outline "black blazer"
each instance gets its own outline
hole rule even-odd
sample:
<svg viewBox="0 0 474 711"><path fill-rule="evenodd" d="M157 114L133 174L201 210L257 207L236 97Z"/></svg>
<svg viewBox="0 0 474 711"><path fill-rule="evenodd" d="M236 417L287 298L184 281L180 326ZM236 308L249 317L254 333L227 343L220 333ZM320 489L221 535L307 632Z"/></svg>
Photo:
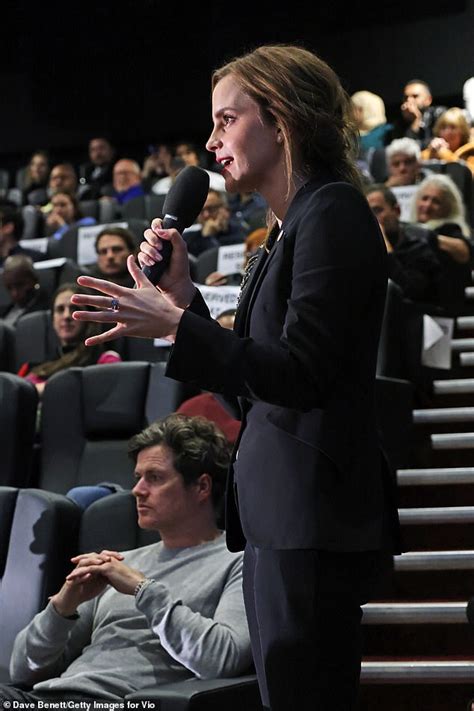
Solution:
<svg viewBox="0 0 474 711"><path fill-rule="evenodd" d="M263 248L240 299L233 333L210 320L199 294L181 320L167 370L169 377L198 384L201 388L239 397L242 414L242 426L229 478L227 502L227 541L232 551L241 548L246 539L256 546L274 548L321 548L334 551L376 550L389 545L396 513L388 499L375 422L375 375L377 352L387 284L386 251L378 225L364 197L350 185L325 176L309 181L295 196L269 254Z"/></svg>

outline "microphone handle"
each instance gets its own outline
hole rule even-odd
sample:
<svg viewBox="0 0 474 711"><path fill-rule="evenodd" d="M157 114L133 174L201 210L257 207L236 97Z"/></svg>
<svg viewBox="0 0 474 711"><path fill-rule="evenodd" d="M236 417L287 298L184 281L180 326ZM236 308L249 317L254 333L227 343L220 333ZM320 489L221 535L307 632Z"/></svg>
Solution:
<svg viewBox="0 0 474 711"><path fill-rule="evenodd" d="M171 260L172 250L171 242L166 240L162 240L162 248L160 252L162 259L161 261L157 262L152 266L144 266L142 269L143 274L156 286L159 282L163 274L167 269ZM162 221L162 229L169 229L174 228L181 232L181 226L178 219L167 214Z"/></svg>

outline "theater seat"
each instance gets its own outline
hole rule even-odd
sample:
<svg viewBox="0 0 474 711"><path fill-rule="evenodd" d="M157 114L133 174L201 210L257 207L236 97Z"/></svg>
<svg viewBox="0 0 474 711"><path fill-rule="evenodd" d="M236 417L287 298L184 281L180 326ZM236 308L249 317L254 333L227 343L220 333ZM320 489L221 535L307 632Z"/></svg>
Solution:
<svg viewBox="0 0 474 711"><path fill-rule="evenodd" d="M94 485L104 481L115 483L127 489L132 487L133 464L127 454L128 440L154 420L175 411L184 397L183 385L164 376L164 365L137 361L88 366L84 368L74 367L56 374L49 379L43 394L41 422L41 453L38 487L63 494L73 487Z"/></svg>
<svg viewBox="0 0 474 711"><path fill-rule="evenodd" d="M0 373L0 445L1 453L0 486L8 486L23 487L29 485L32 472L35 429L38 396L34 386L18 376L8 373Z"/></svg>
<svg viewBox="0 0 474 711"><path fill-rule="evenodd" d="M11 652L16 635L46 604L49 596L57 592L63 583L65 575L71 570L70 558L77 552L77 539L81 510L66 497L35 489L16 489L0 486L0 625L1 633L0 656L0 682L9 681L8 669Z"/></svg>

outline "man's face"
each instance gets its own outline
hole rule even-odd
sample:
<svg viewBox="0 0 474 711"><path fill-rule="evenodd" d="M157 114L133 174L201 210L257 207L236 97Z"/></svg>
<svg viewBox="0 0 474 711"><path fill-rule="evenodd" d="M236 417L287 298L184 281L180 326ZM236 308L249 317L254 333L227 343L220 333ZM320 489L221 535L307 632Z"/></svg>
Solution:
<svg viewBox="0 0 474 711"><path fill-rule="evenodd" d="M126 267L127 258L131 252L125 242L121 237L114 235L108 235L104 234L99 240L97 246L97 263L100 271L104 274L112 276L117 274L121 274L127 271L127 265Z"/></svg>
<svg viewBox="0 0 474 711"><path fill-rule="evenodd" d="M123 192L136 185L140 184L140 173L133 161L125 159L117 161L113 169L113 183L114 189L118 192Z"/></svg>
<svg viewBox="0 0 474 711"><path fill-rule="evenodd" d="M13 270L4 272L3 277L3 282L6 289L10 296L11 302L16 305L21 307L27 304L32 296L36 283L33 277L21 269L11 269Z"/></svg>
<svg viewBox="0 0 474 711"><path fill-rule="evenodd" d="M397 235L399 228L399 219L400 211L398 206L393 207L386 201L382 192L375 191L367 194L367 201L375 216L387 235Z"/></svg>
<svg viewBox="0 0 474 711"><path fill-rule="evenodd" d="M390 158L388 163L389 173L392 180L391 185L399 186L412 185L416 183L419 173L419 164L415 156L410 156L404 153L394 153Z"/></svg>
<svg viewBox="0 0 474 711"><path fill-rule="evenodd" d="M218 218L225 222L228 222L229 210L224 204L220 196L213 192L210 192L207 197L203 207L198 217L198 221L203 224L208 220L217 220Z"/></svg>
<svg viewBox="0 0 474 711"><path fill-rule="evenodd" d="M136 483L132 491L136 499L139 526L144 529L159 530L162 534L180 531L185 531L190 522L197 516L200 508L199 488L197 484L186 487L182 476L174 467L173 451L164 444L149 447L142 450L138 455L135 470Z"/></svg>
<svg viewBox="0 0 474 711"><path fill-rule="evenodd" d="M99 138L95 139L92 139L89 144L89 157L91 162L96 166L101 166L111 162L113 155L113 151L111 145L104 139Z"/></svg>
<svg viewBox="0 0 474 711"><path fill-rule="evenodd" d="M413 83L405 86L404 93L404 101L410 100L410 99L414 101L419 109L421 110L430 106L432 102L432 98L430 93L426 87L422 84L417 83Z"/></svg>
<svg viewBox="0 0 474 711"><path fill-rule="evenodd" d="M77 180L73 171L66 166L57 165L53 168L50 175L49 186L53 193L55 193L59 191L74 194L77 186Z"/></svg>

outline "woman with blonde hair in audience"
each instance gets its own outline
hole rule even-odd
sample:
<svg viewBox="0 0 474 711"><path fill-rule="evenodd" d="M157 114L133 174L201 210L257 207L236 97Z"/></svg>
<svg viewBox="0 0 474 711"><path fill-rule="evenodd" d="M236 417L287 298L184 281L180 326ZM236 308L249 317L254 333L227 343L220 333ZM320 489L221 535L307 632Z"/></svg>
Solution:
<svg viewBox="0 0 474 711"><path fill-rule="evenodd" d="M381 97L369 91L362 90L354 93L351 98L354 109L356 123L359 130L361 151L364 152L370 148L383 148L389 141L393 126L387 122L384 103Z"/></svg>
<svg viewBox="0 0 474 711"><path fill-rule="evenodd" d="M452 107L443 113L436 122L434 128L434 137L427 148L423 150L421 156L423 160L436 159L452 162L462 160L467 164L474 175L474 141L470 140L470 127L464 111L460 108L456 107Z"/></svg>
<svg viewBox="0 0 474 711"><path fill-rule="evenodd" d="M410 222L418 223L437 234L437 242L439 251L447 253L455 262L466 264L471 260L471 231L467 223L465 215L465 209L460 191L450 177L442 174L432 174L423 180L414 196L411 211Z"/></svg>

